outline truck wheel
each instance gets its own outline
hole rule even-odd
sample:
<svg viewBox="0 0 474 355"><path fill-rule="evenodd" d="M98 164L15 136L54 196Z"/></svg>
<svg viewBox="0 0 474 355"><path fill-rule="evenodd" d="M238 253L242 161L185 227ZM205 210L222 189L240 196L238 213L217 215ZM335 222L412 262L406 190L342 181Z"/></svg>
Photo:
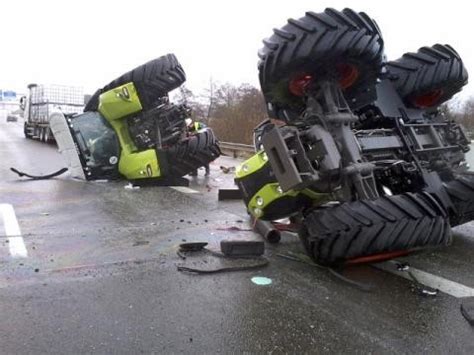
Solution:
<svg viewBox="0 0 474 355"><path fill-rule="evenodd" d="M453 227L474 220L474 173L472 172L457 173L454 179L444 184L446 190L454 206L454 210L450 212L450 222Z"/></svg>
<svg viewBox="0 0 474 355"><path fill-rule="evenodd" d="M46 143L50 143L51 141L51 135L49 127L45 127L47 128L44 128L44 142Z"/></svg>
<svg viewBox="0 0 474 355"><path fill-rule="evenodd" d="M42 129L41 127L42 133L42 137L41 141L45 143L47 143L49 138L48 135L48 129L47 127L43 127Z"/></svg>
<svg viewBox="0 0 474 355"><path fill-rule="evenodd" d="M175 144L166 150L167 169L168 175L175 177L182 177L199 168L208 164L220 156L221 152L216 138L212 130L207 128Z"/></svg>
<svg viewBox="0 0 474 355"><path fill-rule="evenodd" d="M40 127L38 128L39 132L39 141L44 142L44 137L45 131L43 127Z"/></svg>
<svg viewBox="0 0 474 355"><path fill-rule="evenodd" d="M459 55L451 46L447 45L436 44L431 47L422 47L415 53L407 53L397 60L388 62L387 67L391 79L400 95L407 106L419 108L428 108L437 106L448 100L455 94L460 91L465 84L467 84L468 74Z"/></svg>
<svg viewBox="0 0 474 355"><path fill-rule="evenodd" d="M269 114L274 118L274 112L284 108L300 112L304 107L304 102L302 90L314 79L337 75L349 105L354 108L364 104L362 97L370 88L374 88L382 65L383 57L383 39L376 23L364 13L358 13L346 8L341 12L331 9L327 9L322 13L307 12L304 17L297 20L293 19L288 20L288 24L280 29L276 29L271 37L263 41L264 46L259 52L260 61L258 65L261 88L267 102L272 104L273 108L269 110Z"/></svg>
<svg viewBox="0 0 474 355"><path fill-rule="evenodd" d="M364 200L346 203L336 207L328 208L318 208L305 215L299 235L308 253L317 263L325 265L333 265L342 264L352 259L379 254L430 248L449 244L451 240L451 231L446 212L429 193L406 194L383 197L373 200Z"/></svg>
<svg viewBox="0 0 474 355"><path fill-rule="evenodd" d="M84 111L97 111L99 103L99 98L100 94L127 83L133 82L138 92L141 104L144 110L152 109L158 98L165 96L170 91L178 87L185 82L186 78L185 73L174 54L167 54L144 64L122 75L94 93L85 107Z"/></svg>
<svg viewBox="0 0 474 355"><path fill-rule="evenodd" d="M24 134L25 138L30 139L32 139L32 135L29 130L29 128L26 122L24 124Z"/></svg>

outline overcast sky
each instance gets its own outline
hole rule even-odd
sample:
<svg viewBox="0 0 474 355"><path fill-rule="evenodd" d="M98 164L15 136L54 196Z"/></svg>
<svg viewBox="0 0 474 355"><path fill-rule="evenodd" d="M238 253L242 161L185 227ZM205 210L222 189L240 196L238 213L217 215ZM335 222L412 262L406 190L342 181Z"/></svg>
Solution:
<svg viewBox="0 0 474 355"><path fill-rule="evenodd" d="M98 0L57 1L45 0L2 1L0 8L0 89L23 89L29 82L77 85L91 93L124 72L165 53L175 53L187 73L187 86L197 93L209 85L210 76L217 82L250 83L257 86L257 51L261 46L261 40L271 34L272 28L283 26L289 17L302 17L306 11L322 12L326 6L340 10L346 7L365 12L377 21L384 37L386 55L393 60L408 51L415 51L421 46L439 43L452 45L460 54L467 68L474 75L473 5L468 1L386 1L362 0L340 1L273 0L195 1L170 0L166 1L116 0L112 1ZM462 95L474 95L474 84L467 84Z"/></svg>

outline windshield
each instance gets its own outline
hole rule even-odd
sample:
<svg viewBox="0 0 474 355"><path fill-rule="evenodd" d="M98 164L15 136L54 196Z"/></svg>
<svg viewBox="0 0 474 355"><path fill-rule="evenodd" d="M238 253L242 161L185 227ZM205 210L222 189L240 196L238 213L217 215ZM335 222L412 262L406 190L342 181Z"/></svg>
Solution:
<svg viewBox="0 0 474 355"><path fill-rule="evenodd" d="M73 132L80 150L88 167L93 168L111 166L115 166L118 162L120 147L115 132L103 117L97 112L87 112L73 118Z"/></svg>

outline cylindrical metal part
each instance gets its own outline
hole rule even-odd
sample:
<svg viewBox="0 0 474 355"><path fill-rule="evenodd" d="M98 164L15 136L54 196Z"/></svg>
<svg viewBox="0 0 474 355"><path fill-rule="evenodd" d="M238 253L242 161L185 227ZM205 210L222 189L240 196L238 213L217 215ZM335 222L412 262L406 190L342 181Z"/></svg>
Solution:
<svg viewBox="0 0 474 355"><path fill-rule="evenodd" d="M260 219L253 219L253 227L254 231L261 235L266 240L271 243L277 243L280 241L281 237L281 233L271 222L262 220Z"/></svg>

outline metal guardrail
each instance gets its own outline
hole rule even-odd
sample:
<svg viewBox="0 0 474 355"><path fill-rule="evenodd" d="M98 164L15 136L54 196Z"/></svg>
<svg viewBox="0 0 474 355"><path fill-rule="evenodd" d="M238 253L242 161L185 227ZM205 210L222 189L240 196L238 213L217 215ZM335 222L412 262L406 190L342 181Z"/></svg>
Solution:
<svg viewBox="0 0 474 355"><path fill-rule="evenodd" d="M253 145L242 144L240 143L223 142L219 142L219 145L221 150L224 155L228 155L234 157L234 158L241 157L247 158L255 154L255 150Z"/></svg>

